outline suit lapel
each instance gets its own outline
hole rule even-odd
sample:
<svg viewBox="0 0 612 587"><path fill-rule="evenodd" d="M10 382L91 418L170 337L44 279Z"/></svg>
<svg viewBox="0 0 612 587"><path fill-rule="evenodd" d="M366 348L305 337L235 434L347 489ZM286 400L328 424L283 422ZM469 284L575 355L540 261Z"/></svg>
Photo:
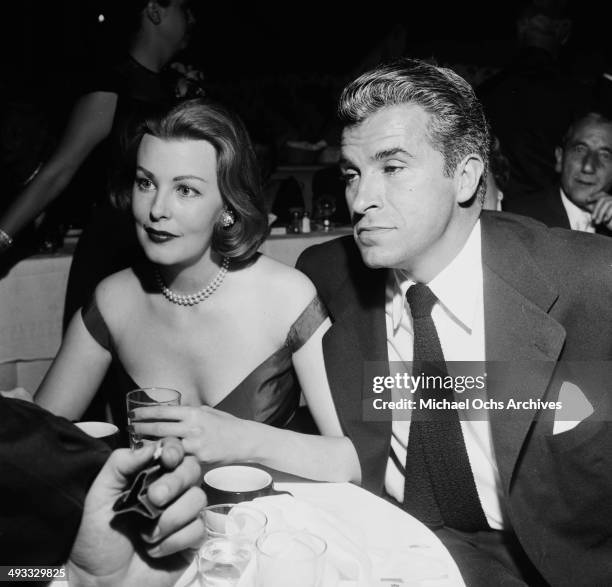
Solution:
<svg viewBox="0 0 612 587"><path fill-rule="evenodd" d="M539 270L526 246L514 230L508 230L502 222L494 222L484 213L481 218L484 294L485 348L487 363L487 391L490 398L507 403L509 399L524 401L541 399L545 393L565 340L565 329L547 313L559 296L554 288ZM489 411L494 448L501 478L505 488L509 488L513 470L534 418L524 410L517 411L514 418L507 409Z"/></svg>
<svg viewBox="0 0 612 587"><path fill-rule="evenodd" d="M548 190L546 193L545 206L549 209L548 219L544 222L550 226L554 226L569 229L571 229L568 215L561 199L560 188L556 186Z"/></svg>
<svg viewBox="0 0 612 587"><path fill-rule="evenodd" d="M382 490L387 461L386 456L389 452L391 432L391 420L386 416L377 421L372 421L365 411L372 413L372 382L364 379L364 365L368 362L379 362L375 369L377 375L388 375L388 359L384 308L386 271L368 269L362 266L359 277L351 274L327 303L333 324L324 336L323 345L327 375L344 431L351 439L358 453L362 471L362 487L380 494ZM387 391L375 396L387 401L391 394Z"/></svg>

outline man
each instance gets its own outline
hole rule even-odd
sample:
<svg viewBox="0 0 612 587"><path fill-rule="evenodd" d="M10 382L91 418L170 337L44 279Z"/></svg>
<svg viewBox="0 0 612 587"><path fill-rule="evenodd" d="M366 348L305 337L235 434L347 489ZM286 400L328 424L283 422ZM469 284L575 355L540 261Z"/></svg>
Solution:
<svg viewBox="0 0 612 587"><path fill-rule="evenodd" d="M0 396L0 548L0 564L20 567L31 565L66 565L70 585L173 585L190 562L182 554L198 547L203 539L203 526L199 514L207 500L198 485L201 475L199 463L192 457L185 457L181 443L173 439L164 440L160 460L167 472L149 487L148 496L151 502L162 509L160 517L153 523L130 513L114 518L113 504L129 485L133 476L152 462L154 444L138 451L120 450L111 454L103 442L87 436L67 420L56 417L31 403Z"/></svg>
<svg viewBox="0 0 612 587"><path fill-rule="evenodd" d="M354 235L309 248L298 261L298 267L313 279L334 323L322 339L326 368L338 416L360 459L363 487L392 499L431 526L456 558L467 585L607 585L612 577L610 534L612 474L612 431L608 421L576 418L574 424L531 412L518 416L508 409L490 410L482 420L459 418L456 410L448 410L442 423L416 406L408 423L395 408L391 418L373 418L363 408L372 400L372 382L364 374L364 366L382 365L380 375L387 375L397 361L485 361L502 361L510 375L487 379L486 398L509 405L509 400L556 400L570 389L585 408L606 408L606 386L580 390L576 387L550 385L556 361L609 360L612 355L612 331L592 326L609 316L612 290L612 243L595 236L549 229L529 219L505 213L481 212L488 162L488 130L483 111L470 86L453 72L418 61L404 60L369 71L347 86L340 99L339 112L343 125L341 165L346 183L346 199L353 216Z"/></svg>
<svg viewBox="0 0 612 587"><path fill-rule="evenodd" d="M510 202L506 210L535 218L550 226L554 226L589 232L596 232L608 236L612 235L612 143L612 121L599 113L591 112L578 118L567 130L560 146L555 148L556 170L559 175L559 181L526 200Z"/></svg>

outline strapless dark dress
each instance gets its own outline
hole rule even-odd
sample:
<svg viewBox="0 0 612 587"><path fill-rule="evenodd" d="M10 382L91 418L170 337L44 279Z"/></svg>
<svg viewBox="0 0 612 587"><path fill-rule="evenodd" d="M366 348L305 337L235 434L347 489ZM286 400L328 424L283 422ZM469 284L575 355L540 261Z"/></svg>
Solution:
<svg viewBox="0 0 612 587"><path fill-rule="evenodd" d="M326 309L319 298L315 297L307 306L290 328L283 346L262 362L249 374L223 399L213 407L239 417L279 427L295 429L293 424L299 405L301 389L292 362L292 356L312 335L328 316ZM94 297L81 310L84 323L89 332L100 345L111 352L113 358L111 368L114 372L117 389L109 399L112 417L115 422L127 422L125 395L128 391L140 387L126 371L120 361L109 330L99 310Z"/></svg>

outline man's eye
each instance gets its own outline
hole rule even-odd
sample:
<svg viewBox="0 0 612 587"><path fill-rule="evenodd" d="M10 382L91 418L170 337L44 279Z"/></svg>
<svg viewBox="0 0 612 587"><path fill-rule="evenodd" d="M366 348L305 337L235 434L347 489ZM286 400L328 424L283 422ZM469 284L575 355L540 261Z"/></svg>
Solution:
<svg viewBox="0 0 612 587"><path fill-rule="evenodd" d="M354 181L358 176L358 174L353 172L346 172L342 173L342 180L346 183L344 184L348 184Z"/></svg>
<svg viewBox="0 0 612 587"><path fill-rule="evenodd" d="M154 185L152 181L150 179L141 177L137 177L135 181L135 183L138 189L142 191L149 191L153 190L155 186Z"/></svg>
<svg viewBox="0 0 612 587"><path fill-rule="evenodd" d="M599 153L599 158L604 161L608 161L612 160L612 153L608 151L603 151Z"/></svg>
<svg viewBox="0 0 612 587"><path fill-rule="evenodd" d="M402 170L404 168L403 167L395 165L385 165L384 168L384 173L387 174L394 174Z"/></svg>
<svg viewBox="0 0 612 587"><path fill-rule="evenodd" d="M578 154L582 154L586 152L586 147L583 145L575 145L572 150L574 153Z"/></svg>

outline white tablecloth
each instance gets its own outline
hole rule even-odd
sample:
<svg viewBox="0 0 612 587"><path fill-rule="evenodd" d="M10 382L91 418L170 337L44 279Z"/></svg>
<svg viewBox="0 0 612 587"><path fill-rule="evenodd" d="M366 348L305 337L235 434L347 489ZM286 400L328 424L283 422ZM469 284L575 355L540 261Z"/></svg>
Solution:
<svg viewBox="0 0 612 587"><path fill-rule="evenodd" d="M367 584L372 586L389 587L393 585L408 585L412 587L466 587L456 564L445 547L429 529L417 520L396 506L354 485L347 483L292 483L275 483L276 489L290 491L297 503L286 496L271 497L255 500L252 505L266 512L271 523L270 508L274 508L272 500L284 509L285 519L297 529L310 531L321 535L328 543L328 557L344 564L349 570L359 552L364 559L359 561L362 572L359 580L334 577L334 573L327 572L323 587L350 587ZM178 582L176 587L192 587L196 572L195 561ZM371 573L371 577L363 577L366 569ZM309 514L309 518L304 518L303 512Z"/></svg>

